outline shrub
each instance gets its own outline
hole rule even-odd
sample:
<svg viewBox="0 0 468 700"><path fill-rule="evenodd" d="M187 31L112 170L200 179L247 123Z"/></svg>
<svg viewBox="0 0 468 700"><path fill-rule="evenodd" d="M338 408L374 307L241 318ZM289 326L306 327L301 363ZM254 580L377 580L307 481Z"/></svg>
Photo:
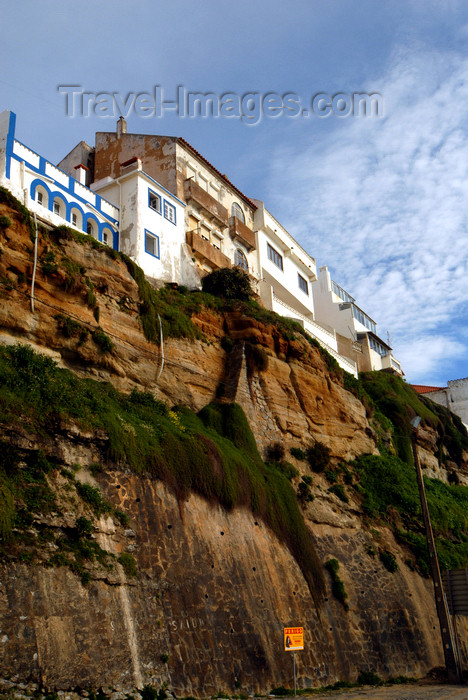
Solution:
<svg viewBox="0 0 468 700"><path fill-rule="evenodd" d="M394 555L390 552L386 550L381 550L379 553L379 557L381 561L384 566L390 573L395 573L398 569L398 564Z"/></svg>
<svg viewBox="0 0 468 700"><path fill-rule="evenodd" d="M283 443L279 442L275 442L267 446L266 451L266 460L269 461L279 462L284 459L285 453L285 449Z"/></svg>
<svg viewBox="0 0 468 700"><path fill-rule="evenodd" d="M332 582L332 592L334 596L343 606L346 611L349 611L349 606L346 600L349 597L345 590L344 583L338 575L339 567L338 559L332 558L325 563L325 567L331 576Z"/></svg>
<svg viewBox="0 0 468 700"><path fill-rule="evenodd" d="M86 483L76 482L76 489L81 498L87 503L88 503L94 512L98 517L103 514L111 511L112 509L111 505L103 498L99 489Z"/></svg>
<svg viewBox="0 0 468 700"><path fill-rule="evenodd" d="M336 495L339 499L345 503L349 503L349 499L347 495L343 485L341 484L335 484L328 489L328 491Z"/></svg>
<svg viewBox="0 0 468 700"><path fill-rule="evenodd" d="M114 344L108 335L101 330L103 329L99 329L93 332L92 337L95 343L96 343L103 353L111 353L114 348Z"/></svg>
<svg viewBox="0 0 468 700"><path fill-rule="evenodd" d="M137 566L134 557L130 554L126 552L122 552L118 558L119 563L121 564L127 577L135 577L137 574Z"/></svg>
<svg viewBox="0 0 468 700"><path fill-rule="evenodd" d="M0 218L0 230L4 230L9 227L11 226L11 219L7 216L1 215Z"/></svg>
<svg viewBox="0 0 468 700"><path fill-rule="evenodd" d="M291 447L290 450L291 455L297 459L302 461L306 460L306 452L302 449L298 447Z"/></svg>
<svg viewBox="0 0 468 700"><path fill-rule="evenodd" d="M76 521L75 526L79 537L89 537L94 529L92 522L84 516L80 516Z"/></svg>
<svg viewBox="0 0 468 700"><path fill-rule="evenodd" d="M298 499L303 503L312 502L315 498L313 494L311 493L310 488L310 483L306 482L303 476L298 486L298 492L297 490Z"/></svg>
<svg viewBox="0 0 468 700"><path fill-rule="evenodd" d="M160 655L160 659L162 663L168 663L169 659L169 655L170 654L164 653Z"/></svg>
<svg viewBox="0 0 468 700"><path fill-rule="evenodd" d="M318 473L322 472L330 465L330 449L322 443L317 440L312 446L308 447L306 452L307 460L312 470Z"/></svg>
<svg viewBox="0 0 468 700"><path fill-rule="evenodd" d="M204 292L227 299L234 299L244 301L248 301L252 295L252 291L249 278L245 271L239 268L221 268L205 276L202 280L202 288Z"/></svg>
<svg viewBox="0 0 468 700"><path fill-rule="evenodd" d="M373 671L360 671L357 682L362 685L370 685L375 686L383 684L383 680Z"/></svg>

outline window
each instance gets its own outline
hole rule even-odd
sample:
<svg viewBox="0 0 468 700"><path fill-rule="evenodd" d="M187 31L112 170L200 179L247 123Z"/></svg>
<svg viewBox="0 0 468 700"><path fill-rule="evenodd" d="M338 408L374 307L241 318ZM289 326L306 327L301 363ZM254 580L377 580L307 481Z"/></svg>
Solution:
<svg viewBox="0 0 468 700"><path fill-rule="evenodd" d="M248 264L247 259L244 253L241 249L237 249L235 252L234 258L234 262L235 266L237 266L245 270L246 271L248 271Z"/></svg>
<svg viewBox="0 0 468 700"><path fill-rule="evenodd" d="M151 190L148 190L148 206L152 209L158 213L161 213L161 197L157 194Z"/></svg>
<svg viewBox="0 0 468 700"><path fill-rule="evenodd" d="M92 236L97 239L97 230L94 222L90 220L88 220L86 226L86 230L87 234Z"/></svg>
<svg viewBox="0 0 468 700"><path fill-rule="evenodd" d="M43 193L40 191L38 191L37 194L37 201L39 205L43 205Z"/></svg>
<svg viewBox="0 0 468 700"><path fill-rule="evenodd" d="M371 337L369 337L369 344L371 349L372 349L376 352L383 357L389 354L389 350L375 339Z"/></svg>
<svg viewBox="0 0 468 700"><path fill-rule="evenodd" d="M231 209L231 215L237 218L244 223L245 223L245 217L244 213L242 209L238 203L233 203Z"/></svg>
<svg viewBox="0 0 468 700"><path fill-rule="evenodd" d="M343 288L338 285L333 281L332 282L332 289L335 294L343 301L347 303L353 303L355 300L352 296L347 293Z"/></svg>
<svg viewBox="0 0 468 700"><path fill-rule="evenodd" d="M267 245L268 259L272 261L276 266L282 270L283 270L283 258L281 254L279 253L268 243Z"/></svg>
<svg viewBox="0 0 468 700"><path fill-rule="evenodd" d="M103 242L106 245L108 245L108 232L106 231L104 231L102 236Z"/></svg>
<svg viewBox="0 0 468 700"><path fill-rule="evenodd" d="M149 254L157 258L160 258L159 239L157 235L153 234L147 230L145 230L145 251Z"/></svg>
<svg viewBox="0 0 468 700"><path fill-rule="evenodd" d="M60 216L61 212L60 203L59 201L55 200L53 204L53 210L54 214L56 214Z"/></svg>
<svg viewBox="0 0 468 700"><path fill-rule="evenodd" d="M375 322L371 320L368 316L357 307L353 303L352 307L353 313L354 318L357 320L369 330L374 333L376 333L376 326Z"/></svg>
<svg viewBox="0 0 468 700"><path fill-rule="evenodd" d="M300 289L307 295L309 294L308 285L308 283L305 278L303 278L298 272L298 284Z"/></svg>
<svg viewBox="0 0 468 700"><path fill-rule="evenodd" d="M164 217L172 223L176 224L176 210L174 206L165 200L164 203Z"/></svg>
<svg viewBox="0 0 468 700"><path fill-rule="evenodd" d="M71 216L71 221L72 225L76 227L77 225L77 214L73 212Z"/></svg>
<svg viewBox="0 0 468 700"><path fill-rule="evenodd" d="M211 241L212 245L217 249L221 251L222 249L222 238L218 233L214 232L212 232Z"/></svg>

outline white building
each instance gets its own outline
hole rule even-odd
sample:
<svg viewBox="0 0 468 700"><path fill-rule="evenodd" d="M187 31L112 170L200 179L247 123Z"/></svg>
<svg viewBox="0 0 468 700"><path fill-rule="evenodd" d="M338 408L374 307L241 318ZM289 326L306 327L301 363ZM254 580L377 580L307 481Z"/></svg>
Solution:
<svg viewBox="0 0 468 700"><path fill-rule="evenodd" d="M323 266L319 270L318 280L313 282L313 289L316 319L320 323L332 327L336 332L338 352L356 362L359 371L385 370L399 375L403 375L400 363L393 357L391 347L377 335L377 323L359 307L353 297L335 282L331 278L327 267Z"/></svg>
<svg viewBox="0 0 468 700"><path fill-rule="evenodd" d="M452 380L447 382L447 387L440 387L416 385L412 385L417 393L422 394L436 403L445 407L455 414L459 416L468 430L468 378L460 378L462 379Z"/></svg>
<svg viewBox="0 0 468 700"><path fill-rule="evenodd" d="M100 241L119 250L119 210L116 206L85 186L86 168L81 165L75 169L76 177L71 176L58 168L15 138L16 115L8 110L0 114L0 184L6 188L43 222L53 226L66 225L93 236Z"/></svg>
<svg viewBox="0 0 468 700"><path fill-rule="evenodd" d="M336 334L333 328L326 328L316 322L315 318L312 285L316 279L316 261L297 242L292 236L272 215L260 200L252 200L257 207L254 220L257 240L256 253L257 260L253 267L259 270L258 292L265 306L282 316L294 319L331 354L335 357L341 367L352 374L357 375L356 363L339 354Z"/></svg>

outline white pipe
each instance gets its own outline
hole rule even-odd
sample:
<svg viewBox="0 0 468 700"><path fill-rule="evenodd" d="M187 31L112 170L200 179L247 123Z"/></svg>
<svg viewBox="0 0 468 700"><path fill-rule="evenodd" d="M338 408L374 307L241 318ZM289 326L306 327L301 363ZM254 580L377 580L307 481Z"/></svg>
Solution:
<svg viewBox="0 0 468 700"><path fill-rule="evenodd" d="M156 381L158 381L160 377L163 370L164 364L164 342L162 326L161 318L159 314L158 313L158 317L160 326L160 332L161 352L162 358L161 362L161 366Z"/></svg>
<svg viewBox="0 0 468 700"><path fill-rule="evenodd" d="M34 213L35 229L35 234L34 257L34 263L32 279L31 288L31 310L34 314L35 309L34 306L34 291L35 279L37 264L37 253L38 231L37 220L36 213Z"/></svg>

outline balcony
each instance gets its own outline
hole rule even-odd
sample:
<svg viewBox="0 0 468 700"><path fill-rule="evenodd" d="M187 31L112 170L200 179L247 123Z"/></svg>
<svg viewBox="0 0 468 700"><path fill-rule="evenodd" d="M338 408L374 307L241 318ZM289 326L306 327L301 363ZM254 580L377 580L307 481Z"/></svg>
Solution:
<svg viewBox="0 0 468 700"><path fill-rule="evenodd" d="M204 210L205 214L210 218L221 228L225 228L228 224L229 213L227 209L221 205L218 201L202 188L191 178L184 181L184 197L187 202L192 201L197 205Z"/></svg>
<svg viewBox="0 0 468 700"><path fill-rule="evenodd" d="M231 237L234 241L237 240L247 247L249 251L256 249L256 244L255 233L239 219L233 216L229 220L229 232Z"/></svg>
<svg viewBox="0 0 468 700"><path fill-rule="evenodd" d="M231 266L231 262L229 258L194 230L186 232L186 239L187 243L191 248L194 254L210 265L213 269L217 269L225 267L230 268Z"/></svg>

